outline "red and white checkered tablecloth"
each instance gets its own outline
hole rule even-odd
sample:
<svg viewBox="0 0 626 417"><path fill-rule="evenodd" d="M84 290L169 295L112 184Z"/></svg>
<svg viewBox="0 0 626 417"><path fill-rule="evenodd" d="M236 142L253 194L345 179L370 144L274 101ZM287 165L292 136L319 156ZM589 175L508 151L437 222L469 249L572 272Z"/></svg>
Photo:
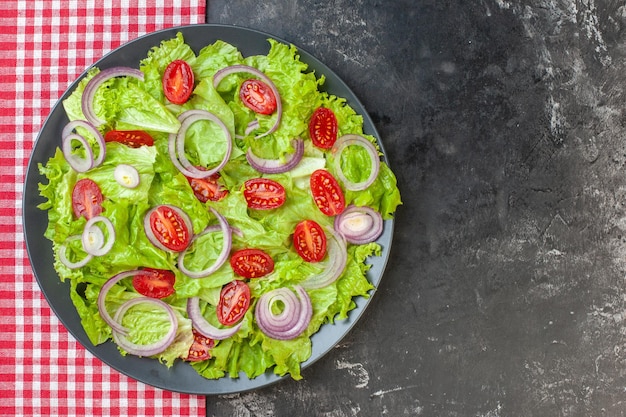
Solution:
<svg viewBox="0 0 626 417"><path fill-rule="evenodd" d="M23 182L30 153L39 130L53 105L73 80L103 55L124 43L146 33L173 26L205 22L205 0L0 0L0 202L0 416L201 416L205 414L205 398L160 390L131 379L108 367L78 344L58 320L43 297L30 269L21 228L21 202Z"/></svg>

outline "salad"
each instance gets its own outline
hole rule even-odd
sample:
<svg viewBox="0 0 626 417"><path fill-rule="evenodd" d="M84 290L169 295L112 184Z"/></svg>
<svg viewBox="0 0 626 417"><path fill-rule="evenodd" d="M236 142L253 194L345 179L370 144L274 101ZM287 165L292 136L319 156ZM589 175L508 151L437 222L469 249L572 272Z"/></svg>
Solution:
<svg viewBox="0 0 626 417"><path fill-rule="evenodd" d="M56 270L62 281L69 281L72 300L88 337L95 346L113 339L121 353L155 358L167 366L185 360L205 379L256 377L271 369L276 374L301 379L300 365L311 356L311 336L324 326L345 318L355 306L354 297L367 297L373 287L367 278L367 258L382 253L376 240L402 200L392 170L381 160L375 137L363 134L363 119L342 99L321 90L325 78L315 76L299 58L296 47L269 39L269 54L244 57L235 46L219 40L195 53L180 33L152 48L137 67L92 68L63 103L69 122L62 133L62 144L39 171L47 179L39 184L40 194L47 200L38 207L48 212L49 221L45 236L52 241Z"/></svg>

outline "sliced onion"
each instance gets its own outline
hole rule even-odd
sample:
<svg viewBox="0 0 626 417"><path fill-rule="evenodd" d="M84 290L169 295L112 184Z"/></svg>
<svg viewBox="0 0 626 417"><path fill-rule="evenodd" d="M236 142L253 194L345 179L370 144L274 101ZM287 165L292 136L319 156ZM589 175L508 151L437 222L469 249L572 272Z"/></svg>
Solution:
<svg viewBox="0 0 626 417"><path fill-rule="evenodd" d="M114 340L122 349L131 354L139 356L152 356L162 352L174 341L178 328L178 321L171 306L160 300L148 297L139 297L127 301L121 305L116 313L114 318L117 323L121 323L124 315L132 307L139 304L144 304L160 308L166 311L170 325L168 332L158 341L147 345L142 345L130 342L127 338L125 333L118 332L114 330L112 335Z"/></svg>
<svg viewBox="0 0 626 417"><path fill-rule="evenodd" d="M230 158L232 151L232 137L226 125L213 113L203 110L190 110L181 114L178 119L182 123L179 131L175 134L170 134L168 142L168 150L171 161L185 176L193 178L206 178L220 171L226 164ZM193 165L187 158L185 154L185 138L187 130L191 125L200 120L208 120L214 122L223 130L226 140L226 151L222 160L217 166L209 170L200 169Z"/></svg>
<svg viewBox="0 0 626 417"><path fill-rule="evenodd" d="M62 138L62 150L66 160L73 169L77 172L85 172L91 169L94 164L94 159L93 152L86 139L83 136L73 133ZM75 141L79 142L85 150L86 156L83 158L73 152L73 142Z"/></svg>
<svg viewBox="0 0 626 417"><path fill-rule="evenodd" d="M105 122L96 115L93 105L94 98L97 90L102 84L112 78L123 76L133 77L143 81L144 77L143 73L137 69L125 67L113 67L101 71L89 80L85 87L81 100L81 109L86 119L95 126L99 126Z"/></svg>
<svg viewBox="0 0 626 417"><path fill-rule="evenodd" d="M254 154L251 148L248 148L246 154L246 158L248 162L253 168L259 172L269 174L275 174L287 172L294 168L301 160L304 154L304 141L300 138L292 139L292 145L295 150L286 161L282 161L279 159L264 159Z"/></svg>
<svg viewBox="0 0 626 417"><path fill-rule="evenodd" d="M342 275L347 263L347 251L346 244L342 236L338 235L334 230L326 229L331 238L328 239L327 254L326 259L318 264L323 268L323 271L315 275L309 277L300 284L307 289L316 289L325 287L333 283Z"/></svg>
<svg viewBox="0 0 626 417"><path fill-rule="evenodd" d="M113 319L106 309L106 303L105 303L107 294L112 287L120 281L125 278L138 275L152 275L152 272L143 270L131 270L116 274L108 280L105 283L101 288L98 295L97 304L100 315L102 318L114 331L124 335L128 334L128 330L117 321Z"/></svg>
<svg viewBox="0 0 626 417"><path fill-rule="evenodd" d="M245 131L245 136L249 135L251 132L259 128L260 126L258 119L255 119L249 123L248 124ZM239 137L240 139L243 137Z"/></svg>
<svg viewBox="0 0 626 417"><path fill-rule="evenodd" d="M264 293L258 300L255 309L255 315L257 324L262 332L273 339L284 340L292 339L303 333L307 328L310 322L312 315L312 304L307 292L302 286L296 285L294 290L298 297L289 289L284 287ZM272 310L273 305L278 302L283 303L283 309L279 314L274 314Z"/></svg>
<svg viewBox="0 0 626 417"><path fill-rule="evenodd" d="M75 235L69 237L66 242L60 245L58 249L58 254L60 262L67 267L71 269L75 269L80 268L86 265L94 256L88 253L87 252L86 256L79 261L73 262L68 259L66 254L67 246L66 244L74 240L82 239L80 235Z"/></svg>
<svg viewBox="0 0 626 417"><path fill-rule="evenodd" d="M111 220L103 216L95 216L88 220L83 231L82 238L83 247L86 252L94 256L102 256L109 252L115 241L115 230ZM107 230L108 238L105 242L104 234L97 226L98 223L102 223Z"/></svg>
<svg viewBox="0 0 626 417"><path fill-rule="evenodd" d="M334 229L345 238L346 241L355 244L363 244L375 241L383 233L383 220L381 214L377 211L367 206L359 207L350 204L340 215L335 217L334 224Z"/></svg>
<svg viewBox="0 0 626 417"><path fill-rule="evenodd" d="M348 134L339 138L333 146L332 150L335 160L335 170L339 178L348 190L357 191L364 190L367 188L374 182L378 175L380 168L380 161L377 149L367 138L356 134ZM353 182L347 179L341 168L341 156L346 147L356 145L363 147L367 152L371 159L370 174L366 180L358 183Z"/></svg>
<svg viewBox="0 0 626 417"><path fill-rule="evenodd" d="M226 67L216 72L213 79L213 84L216 89L222 80L229 75L237 73L248 73L256 76L266 83L272 91L276 99L277 105L276 112L277 116L276 120L269 130L256 136L257 139L275 132L280 124L282 117L282 104L281 97L276 86L270 78L261 71L253 67L245 65L235 65Z"/></svg>
<svg viewBox="0 0 626 417"><path fill-rule="evenodd" d="M168 248L161 243L154 233L151 226L150 218L153 213L161 207L165 206L177 213L178 216L181 217L186 227L190 234L194 233L193 232L193 226L191 220L187 214L181 209L175 206L171 205L162 205L151 208L144 217L144 227L145 233L149 241L156 247L162 250L167 252L171 252L171 249Z"/></svg>
<svg viewBox="0 0 626 417"><path fill-rule="evenodd" d="M187 311L189 319L191 320L194 328L205 337L217 340L223 340L235 334L242 327L243 320L231 327L225 328L218 328L209 323L203 316L199 306L199 297L190 297L187 302Z"/></svg>
<svg viewBox="0 0 626 417"><path fill-rule="evenodd" d="M212 208L209 208L218 220L220 229L223 235L223 243L222 250L214 263L207 268L201 271L192 271L184 265L184 259L187 252L197 238L206 234L214 231L213 227L209 226L202 232L194 237L188 248L180 253L178 259L178 267L181 272L192 278L202 278L207 276L218 270L227 260L232 246L232 236L231 229L226 219L222 215Z"/></svg>
<svg viewBox="0 0 626 417"><path fill-rule="evenodd" d="M120 164L115 167L114 173L114 177L117 182L122 186L128 188L136 188L140 182L140 178L139 173L136 168L130 165L126 164Z"/></svg>

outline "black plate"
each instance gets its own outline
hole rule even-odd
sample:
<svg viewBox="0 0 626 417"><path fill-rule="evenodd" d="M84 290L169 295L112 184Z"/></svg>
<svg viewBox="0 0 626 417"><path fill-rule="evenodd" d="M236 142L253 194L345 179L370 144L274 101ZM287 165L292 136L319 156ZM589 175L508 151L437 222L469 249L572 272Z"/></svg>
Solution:
<svg viewBox="0 0 626 417"><path fill-rule="evenodd" d="M38 163L46 163L60 145L60 133L68 120L61 103L73 91L85 72L67 90L53 108L44 124L34 145L25 180L23 199L23 221L26 245L32 268L38 283L52 309L71 334L90 352L117 371L137 380L162 389L184 393L204 395L242 392L266 386L282 379L270 371L250 381L244 374L238 379L224 378L217 380L208 380L198 375L192 367L180 360L170 369L153 359L141 358L130 355L122 356L114 343L110 342L97 346L92 345L83 329L78 315L70 299L68 283L62 283L53 267L52 243L43 236L48 222L47 212L37 209L37 205L45 200L39 195L38 184L43 178L38 171ZM234 26L203 24L168 29L149 34L132 41L106 55L93 65L102 68L121 66L138 67L140 60L146 57L149 50L163 41L175 37L177 32L182 32L186 42L198 53L201 48L218 40L223 40L236 46L244 56L266 54L269 50L268 37L284 43L289 43L266 33ZM364 312L371 298L358 297L355 301L357 306L350 314L347 320L325 325L312 338L312 356L303 364L303 368L309 366L340 342ZM353 108L364 117L364 132L379 138L372 121L352 91L332 70L303 50L299 49L300 58L318 75L324 74L326 78L324 90L341 97L345 97ZM393 231L393 220L386 220L383 234L378 241L383 247L382 256L370 258L371 266L368 277L374 286L378 286L388 259ZM382 143L379 139L379 144L384 154Z"/></svg>

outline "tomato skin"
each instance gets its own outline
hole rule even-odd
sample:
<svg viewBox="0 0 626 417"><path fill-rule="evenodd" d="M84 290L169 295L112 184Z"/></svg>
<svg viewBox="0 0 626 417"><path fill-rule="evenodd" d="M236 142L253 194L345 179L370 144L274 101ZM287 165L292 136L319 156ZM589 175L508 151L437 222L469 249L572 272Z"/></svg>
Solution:
<svg viewBox="0 0 626 417"><path fill-rule="evenodd" d="M273 91L266 83L256 79L248 79L241 84L239 96L245 106L259 114L269 115L276 111L277 105L277 101Z"/></svg>
<svg viewBox="0 0 626 417"><path fill-rule="evenodd" d="M338 131L338 124L337 119L334 113L331 109L320 107L314 111L309 123L309 134L314 145L322 149L331 149L337 139Z"/></svg>
<svg viewBox="0 0 626 417"><path fill-rule="evenodd" d="M330 172L324 169L318 169L311 174L310 181L310 187L315 203L322 213L328 216L334 216L342 213L345 209L345 198L342 190L338 182Z"/></svg>
<svg viewBox="0 0 626 417"><path fill-rule="evenodd" d="M168 270L151 268L143 268L142 270L152 273L150 275L142 274L133 276L132 284L135 290L146 297L157 298L161 299L172 295L175 291L174 286L176 278L174 272Z"/></svg>
<svg viewBox="0 0 626 417"><path fill-rule="evenodd" d="M240 280L235 280L224 286L221 291L219 302L217 308L217 316L218 320L221 324L229 326L235 324L242 319L250 306L251 296L250 289L246 283Z"/></svg>
<svg viewBox="0 0 626 417"><path fill-rule="evenodd" d="M261 210L268 210L280 207L284 204L286 197L286 193L284 187L276 181L265 178L255 178L246 181L244 185L244 197L249 208Z"/></svg>
<svg viewBox="0 0 626 417"><path fill-rule="evenodd" d="M236 274L245 278L259 278L271 273L274 269L274 262L270 255L259 249L242 249L237 251L231 256L230 261L231 266Z"/></svg>
<svg viewBox="0 0 626 417"><path fill-rule="evenodd" d="M201 334L194 328L192 328L193 335L194 337L194 341L190 347L188 353L187 360L191 362L197 362L210 359L211 355L210 350L215 344L214 340L206 337Z"/></svg>
<svg viewBox="0 0 626 417"><path fill-rule="evenodd" d="M150 215L149 220L149 225L152 232L161 245L167 249L174 252L180 252L187 248L191 240L191 231L178 209L172 206L166 205L162 205L155 208Z"/></svg>
<svg viewBox="0 0 626 417"><path fill-rule="evenodd" d="M228 195L229 191L221 184L217 181L222 177L219 173L217 173L205 178L196 178L186 177L197 199L205 204L208 201L220 201Z"/></svg>
<svg viewBox="0 0 626 417"><path fill-rule="evenodd" d="M296 250L300 257L306 261L313 263L321 261L324 257L326 253L327 243L327 239L323 229L318 223L312 220L304 220L297 224L294 232L293 241Z"/></svg>
<svg viewBox="0 0 626 417"><path fill-rule="evenodd" d="M154 146L154 140L151 135L144 131L140 130L111 130L106 133L104 137L105 142L118 142L123 144L132 148L138 148L142 146Z"/></svg>
<svg viewBox="0 0 626 417"><path fill-rule="evenodd" d="M189 64L183 60L174 60L167 66L162 79L163 90L166 97L172 104L184 104L190 97L193 91L195 81L193 72Z"/></svg>
<svg viewBox="0 0 626 417"><path fill-rule="evenodd" d="M77 218L84 217L88 220L95 216L100 215L103 211L102 203L104 199L104 197L99 186L91 179L84 178L76 182L73 188L72 195L72 205L73 211Z"/></svg>

